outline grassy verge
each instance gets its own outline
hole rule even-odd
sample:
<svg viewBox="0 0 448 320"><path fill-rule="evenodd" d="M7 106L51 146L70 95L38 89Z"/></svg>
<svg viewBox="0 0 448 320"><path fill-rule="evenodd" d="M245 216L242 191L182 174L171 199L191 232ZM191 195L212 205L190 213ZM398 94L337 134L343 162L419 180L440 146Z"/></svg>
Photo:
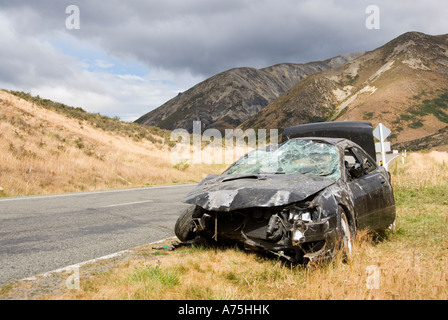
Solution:
<svg viewBox="0 0 448 320"><path fill-rule="evenodd" d="M443 299L448 299L448 169L447 153L425 153L412 153L404 165L398 162L390 167L396 196L398 217L396 229L385 234L382 238L374 237L364 232L359 232L355 243L353 258L346 264L337 258L333 263L316 266L291 266L280 261L263 257L234 248L214 248L180 247L173 251L159 250L149 246L140 248L132 258L111 263L109 269L91 272L88 267L82 268L79 290L64 289L65 277L58 281L62 289L36 295L37 299L182 299L202 300L289 299ZM26 289L24 283L5 286L0 290L0 297L9 298Z"/></svg>

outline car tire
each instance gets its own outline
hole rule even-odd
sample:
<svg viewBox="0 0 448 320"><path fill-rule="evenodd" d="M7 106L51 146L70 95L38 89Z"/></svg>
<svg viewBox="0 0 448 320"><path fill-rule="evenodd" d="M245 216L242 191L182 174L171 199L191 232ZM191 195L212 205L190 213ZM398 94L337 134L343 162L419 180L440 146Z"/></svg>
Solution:
<svg viewBox="0 0 448 320"><path fill-rule="evenodd" d="M191 240L195 238L195 234L193 230L194 228L193 215L195 211L196 207L195 205L191 205L181 213L181 214L177 220L175 226L174 230L175 234L179 240L183 242L186 241Z"/></svg>
<svg viewBox="0 0 448 320"><path fill-rule="evenodd" d="M351 259L353 251L353 240L355 235L350 224L346 214L343 208L339 207L338 209L339 213L338 212L339 218L339 247L341 251L342 255L344 261L347 261Z"/></svg>

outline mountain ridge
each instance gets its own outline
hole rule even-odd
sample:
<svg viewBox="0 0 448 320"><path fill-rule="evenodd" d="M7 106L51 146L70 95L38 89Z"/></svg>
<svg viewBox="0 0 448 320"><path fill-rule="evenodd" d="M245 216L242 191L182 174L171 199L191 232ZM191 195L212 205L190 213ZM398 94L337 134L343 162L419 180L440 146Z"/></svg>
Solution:
<svg viewBox="0 0 448 320"><path fill-rule="evenodd" d="M361 52L337 56L321 61L315 61L301 64L291 63L282 63L260 69L245 67L233 68L208 78L170 100L154 110L147 113L135 121L140 124L155 126L165 129L172 130L179 128L187 129L191 133L193 121L201 121L204 130L212 127L219 130L235 127L260 111L271 102L275 100L295 84L311 74L328 69L351 60L365 53Z"/></svg>
<svg viewBox="0 0 448 320"><path fill-rule="evenodd" d="M245 121L238 127L242 129L255 128L281 128L310 122L344 120L367 120L376 125L381 122L390 128L394 134L390 137L394 144L413 140L433 134L448 125L447 105L448 101L448 35L428 35L418 32L407 32L382 46L344 64L309 76L298 83L258 113Z"/></svg>
<svg viewBox="0 0 448 320"><path fill-rule="evenodd" d="M381 122L392 130L389 140L394 146L411 145L414 140L422 149L424 137L439 137L435 143L439 145L443 140L436 133L448 126L448 34L432 35L411 31L400 35L381 46L369 51L339 56L322 61L317 61L300 64L282 63L261 69L249 68L234 68L220 73L201 82L142 117L135 122L171 130L181 128L192 132L193 121L201 121L202 130L213 128L223 131L223 129L278 129L280 133L286 127L311 122L357 120L370 121L375 126Z"/></svg>

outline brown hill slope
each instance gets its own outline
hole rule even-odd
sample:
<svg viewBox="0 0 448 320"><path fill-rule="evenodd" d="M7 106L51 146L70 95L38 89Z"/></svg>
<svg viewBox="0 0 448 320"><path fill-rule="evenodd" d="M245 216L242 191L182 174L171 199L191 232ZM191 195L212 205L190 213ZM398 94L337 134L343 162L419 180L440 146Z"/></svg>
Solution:
<svg viewBox="0 0 448 320"><path fill-rule="evenodd" d="M306 76L344 63L362 54L362 53L339 56L323 61L300 64L284 63L262 69L248 68L237 68L226 71L209 78L177 96L156 109L136 120L137 123L158 127L170 130L181 128L192 131L192 122L199 119L202 123L203 129L212 128L220 130L227 128L234 128L245 120L257 113Z"/></svg>
<svg viewBox="0 0 448 320"><path fill-rule="evenodd" d="M251 128L282 128L303 123L333 120L369 120L376 126L380 121L393 131L390 140L394 143L405 142L433 134L448 125L448 35L432 36L415 32L409 32L400 36L381 47L338 67L311 75L293 87L257 114L244 122L240 127L244 129Z"/></svg>
<svg viewBox="0 0 448 320"><path fill-rule="evenodd" d="M136 139L137 127L127 128L129 124L108 120L102 117L94 117L95 125L88 119L73 118L22 99L8 92L0 90L0 197L8 196L48 194L135 187L179 183L199 182L206 173L223 171L222 167L207 165L193 165L181 168L174 166L170 160L169 146L158 143L161 137L155 137L155 142L145 139ZM109 130L97 121L111 122L117 127Z"/></svg>

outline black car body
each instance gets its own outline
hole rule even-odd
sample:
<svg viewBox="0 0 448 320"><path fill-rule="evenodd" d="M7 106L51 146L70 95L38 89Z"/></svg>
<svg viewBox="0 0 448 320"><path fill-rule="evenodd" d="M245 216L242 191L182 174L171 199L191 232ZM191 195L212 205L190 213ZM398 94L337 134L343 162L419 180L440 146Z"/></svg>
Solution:
<svg viewBox="0 0 448 320"><path fill-rule="evenodd" d="M374 156L371 124L362 122L334 122L292 127L283 132L284 141L277 147L268 146L264 149L259 149L241 158L220 175L209 175L196 186L183 200L192 205L182 213L175 226L175 233L181 241L199 239L220 243L241 243L246 249L276 254L292 262L304 262L332 258L341 248L346 256L350 255L352 240L358 229L381 230L389 227L395 220L395 202L389 174L382 166L378 166L372 156L353 140L361 141Z"/></svg>

